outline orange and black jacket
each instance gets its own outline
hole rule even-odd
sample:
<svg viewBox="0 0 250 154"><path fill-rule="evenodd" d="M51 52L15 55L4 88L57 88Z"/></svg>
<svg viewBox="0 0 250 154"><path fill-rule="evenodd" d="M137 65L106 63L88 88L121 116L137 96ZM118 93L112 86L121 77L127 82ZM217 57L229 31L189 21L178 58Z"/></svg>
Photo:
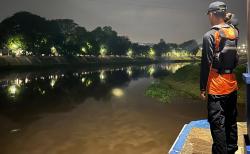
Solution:
<svg viewBox="0 0 250 154"><path fill-rule="evenodd" d="M220 74L215 71L213 71L212 67L213 62L214 64L214 55L216 48L216 37L218 30L216 29L217 27L218 26L225 28L230 28L230 26L226 24L223 25L218 25L212 27L211 30L206 33L203 38L202 54L200 74L200 90L203 91L207 91L208 94L217 95L221 95L228 94L238 89L237 84L237 82L234 74ZM221 49L224 46L220 46Z"/></svg>

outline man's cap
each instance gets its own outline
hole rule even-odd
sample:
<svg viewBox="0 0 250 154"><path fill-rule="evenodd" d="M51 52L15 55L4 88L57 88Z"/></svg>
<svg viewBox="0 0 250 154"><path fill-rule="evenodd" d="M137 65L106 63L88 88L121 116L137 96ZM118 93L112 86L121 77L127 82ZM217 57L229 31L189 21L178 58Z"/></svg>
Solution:
<svg viewBox="0 0 250 154"><path fill-rule="evenodd" d="M209 5L208 10L208 12L206 13L213 12L221 12L222 13L227 11L227 7L225 3L220 1L215 1L217 2L213 2Z"/></svg>

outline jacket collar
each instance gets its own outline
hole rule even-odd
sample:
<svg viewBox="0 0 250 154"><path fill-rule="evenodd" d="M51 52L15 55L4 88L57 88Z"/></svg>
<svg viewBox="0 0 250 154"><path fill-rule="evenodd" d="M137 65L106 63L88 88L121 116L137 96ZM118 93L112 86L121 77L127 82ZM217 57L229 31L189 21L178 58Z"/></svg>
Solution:
<svg viewBox="0 0 250 154"><path fill-rule="evenodd" d="M216 29L227 28L231 27L227 24L225 22L224 24L220 24L212 26L211 29Z"/></svg>

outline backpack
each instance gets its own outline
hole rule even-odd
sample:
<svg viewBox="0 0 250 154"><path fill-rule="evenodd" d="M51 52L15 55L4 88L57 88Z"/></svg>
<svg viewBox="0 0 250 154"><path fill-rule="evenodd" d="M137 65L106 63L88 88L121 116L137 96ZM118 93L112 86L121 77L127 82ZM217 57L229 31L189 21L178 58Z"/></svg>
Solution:
<svg viewBox="0 0 250 154"><path fill-rule="evenodd" d="M215 38L215 48L214 57L213 61L212 68L216 69L220 72L218 73L232 73L233 71L236 67L238 63L239 59L237 47L238 40L239 36L238 38L239 33L237 29L232 26L225 27L219 26L214 28L216 31L214 36Z"/></svg>

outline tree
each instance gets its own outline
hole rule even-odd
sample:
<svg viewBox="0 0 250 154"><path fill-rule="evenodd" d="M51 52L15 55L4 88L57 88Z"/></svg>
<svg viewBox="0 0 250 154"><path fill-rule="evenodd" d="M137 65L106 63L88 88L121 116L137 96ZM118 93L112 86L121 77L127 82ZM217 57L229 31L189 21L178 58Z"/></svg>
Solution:
<svg viewBox="0 0 250 154"><path fill-rule="evenodd" d="M199 46L196 40L191 40L187 41L179 45L180 48L184 50L188 51L192 54L194 55L198 52L199 48Z"/></svg>
<svg viewBox="0 0 250 154"><path fill-rule="evenodd" d="M8 38L7 43L7 47L11 52L12 54L16 56L21 56L19 55L25 54L25 51L27 47L25 42L23 36L19 35L14 35L16 36L12 36Z"/></svg>
<svg viewBox="0 0 250 154"><path fill-rule="evenodd" d="M169 47L164 40L165 39L160 39L160 42L159 43L154 45L153 47L155 51L156 56L160 56L165 53L169 50Z"/></svg>

